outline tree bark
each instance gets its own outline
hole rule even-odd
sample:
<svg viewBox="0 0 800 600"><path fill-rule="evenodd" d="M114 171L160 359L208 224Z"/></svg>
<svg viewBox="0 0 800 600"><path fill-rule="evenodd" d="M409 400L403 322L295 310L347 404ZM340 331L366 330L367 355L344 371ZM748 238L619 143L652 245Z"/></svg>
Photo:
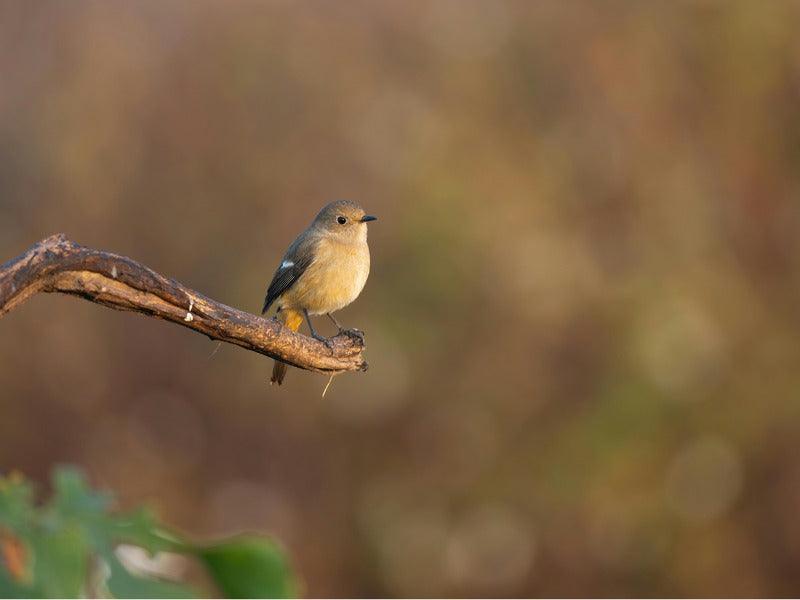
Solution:
<svg viewBox="0 0 800 600"><path fill-rule="evenodd" d="M279 360L297 368L328 374L368 369L361 353L364 347L363 335L354 329L331 338L330 347L312 338L290 331L275 319L269 319L238 310L215 301L126 257L81 246L71 241L62 233L40 241L20 256L0 265L0 318L36 293L61 293L73 295L115 309L135 312L169 321L201 333L212 339L234 344Z"/></svg>

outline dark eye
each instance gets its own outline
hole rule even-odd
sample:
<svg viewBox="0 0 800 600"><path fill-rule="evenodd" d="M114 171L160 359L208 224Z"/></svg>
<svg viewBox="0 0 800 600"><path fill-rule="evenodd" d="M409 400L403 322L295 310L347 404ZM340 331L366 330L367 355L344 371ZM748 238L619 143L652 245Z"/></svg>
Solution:
<svg viewBox="0 0 800 600"><path fill-rule="evenodd" d="M340 216L337 218L337 222L342 225L344 225L347 221L347 220L344 216Z"/></svg>

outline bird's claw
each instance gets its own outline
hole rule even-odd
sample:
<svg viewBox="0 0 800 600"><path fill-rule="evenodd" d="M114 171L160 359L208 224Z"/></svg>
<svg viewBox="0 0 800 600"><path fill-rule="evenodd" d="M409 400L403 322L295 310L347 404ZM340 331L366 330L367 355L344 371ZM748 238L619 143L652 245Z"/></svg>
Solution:
<svg viewBox="0 0 800 600"><path fill-rule="evenodd" d="M358 341L363 346L365 341L364 333L357 329L346 329L339 333L346 335L349 338Z"/></svg>
<svg viewBox="0 0 800 600"><path fill-rule="evenodd" d="M314 334L313 336L315 340L322 342L332 353L333 351L333 344L330 338L327 338L323 336L318 334Z"/></svg>

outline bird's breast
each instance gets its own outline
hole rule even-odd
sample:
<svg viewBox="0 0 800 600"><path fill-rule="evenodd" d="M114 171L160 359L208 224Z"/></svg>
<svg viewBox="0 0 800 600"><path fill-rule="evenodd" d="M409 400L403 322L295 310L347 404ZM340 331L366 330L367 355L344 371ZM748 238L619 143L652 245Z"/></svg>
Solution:
<svg viewBox="0 0 800 600"><path fill-rule="evenodd" d="M337 311L355 300L364 288L369 274L370 264L369 250L366 243L343 244L336 242L326 241L319 244L314 260L295 286L290 290L292 298L286 298L287 303L307 310L312 314L319 314Z"/></svg>

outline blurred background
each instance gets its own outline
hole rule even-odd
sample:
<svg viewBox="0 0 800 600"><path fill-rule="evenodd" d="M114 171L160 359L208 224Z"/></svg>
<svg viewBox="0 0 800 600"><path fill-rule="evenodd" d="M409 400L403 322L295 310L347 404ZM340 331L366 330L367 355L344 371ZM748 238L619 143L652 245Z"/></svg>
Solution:
<svg viewBox="0 0 800 600"><path fill-rule="evenodd" d="M268 386L271 360L227 345L209 359L216 343L179 327L63 297L38 296L0 320L0 466L44 482L55 463L75 463L129 506L150 504L168 524L198 539L247 531L271 532L287 546L309 596L622 596L794 595L800 585L800 156L800 2L477 2L174 1L80 2L0 2L0 261L13 257L44 236L63 231L77 242L127 255L220 301L256 313L284 248L327 201L349 197L381 219L369 229L373 271L364 293L338 319L366 331L369 373L339 376L322 400L326 378L292 369L282 389Z"/></svg>

